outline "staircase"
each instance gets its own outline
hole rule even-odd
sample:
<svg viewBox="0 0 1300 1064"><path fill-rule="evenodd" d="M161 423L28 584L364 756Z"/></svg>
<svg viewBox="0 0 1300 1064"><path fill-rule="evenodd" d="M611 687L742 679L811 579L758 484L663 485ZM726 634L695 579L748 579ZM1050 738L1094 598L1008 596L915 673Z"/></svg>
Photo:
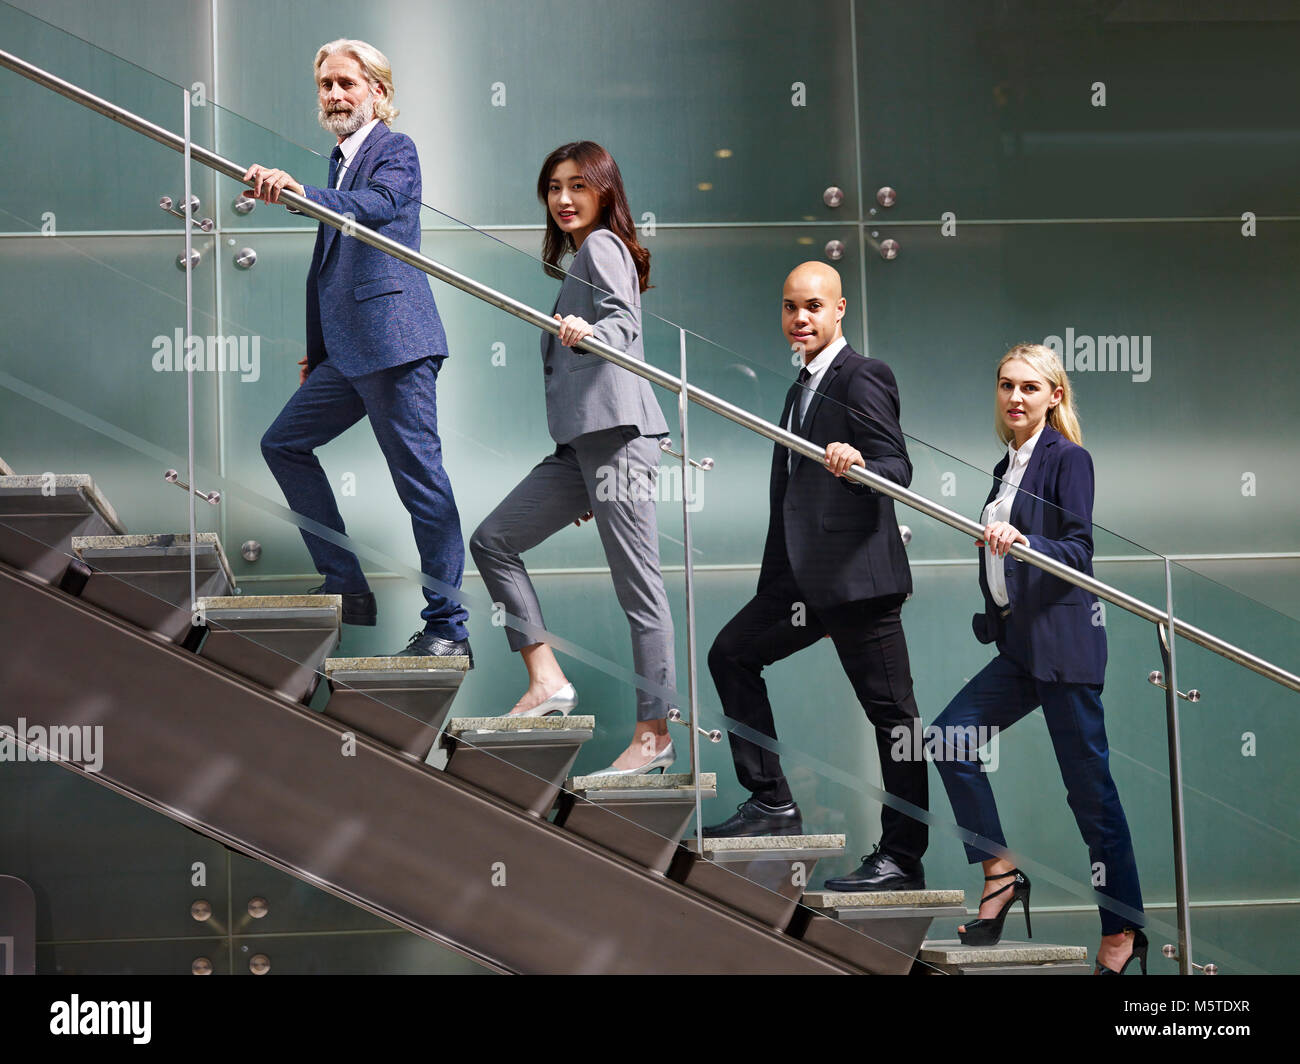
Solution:
<svg viewBox="0 0 1300 1064"><path fill-rule="evenodd" d="M217 536L197 535L199 599L190 614L189 537L181 534L129 535L88 475L23 476L0 474L0 682L6 692L0 722L15 728L103 726L102 765L97 773L68 760L63 767L501 973L830 974L907 972L934 915L947 915L948 894L871 903L804 893L816 860L844 852L842 835L706 841L703 854L679 842L695 808L688 776L568 777L582 744L594 734L595 718L449 717L465 676L463 659L336 658L341 610L338 596L240 596ZM322 713L308 707L324 675L329 695Z"/></svg>

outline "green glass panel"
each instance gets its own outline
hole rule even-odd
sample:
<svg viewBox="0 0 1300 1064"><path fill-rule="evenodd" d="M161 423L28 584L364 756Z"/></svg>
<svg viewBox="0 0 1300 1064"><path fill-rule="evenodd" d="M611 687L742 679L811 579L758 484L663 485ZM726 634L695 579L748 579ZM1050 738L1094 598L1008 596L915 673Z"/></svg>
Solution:
<svg viewBox="0 0 1300 1064"><path fill-rule="evenodd" d="M226 851L221 845L51 762L0 762L0 851L5 854L5 873L30 882L37 896L37 938L41 943L142 938L202 939L213 935L213 923L196 921L190 914L193 902L207 900L214 914L224 918L227 904Z"/></svg>
<svg viewBox="0 0 1300 1064"><path fill-rule="evenodd" d="M1177 689L1200 692L1200 701L1179 703L1187 829L1190 896L1195 904L1246 903L1268 906L1259 913L1274 920L1272 936L1253 934L1242 940L1215 935L1234 923L1211 919L1202 924L1198 910L1192 913L1193 960L1215 962L1223 971L1290 970L1294 965L1279 958L1274 939L1296 923L1295 882L1300 869L1300 802L1291 753L1300 739L1295 692L1184 639L1176 643ZM1214 634L1296 675L1300 674L1300 622L1244 596L1222 583L1179 563L1172 568L1175 617ZM1298 580L1295 560L1275 560L1270 567L1279 586L1293 588ZM1240 919L1246 916L1224 909L1222 914Z"/></svg>
<svg viewBox="0 0 1300 1064"><path fill-rule="evenodd" d="M6 190L0 205L0 233L40 231L49 234L143 229L178 233L177 255L184 245L181 221L159 209L159 197L169 196L177 206L184 200L184 168L180 154L6 69L0 75L4 106L0 111L0 136L7 147L0 162L0 183ZM197 66L192 76L179 85L5 4L0 4L0 39L8 52L180 136L183 130L186 88L207 75ZM211 217L212 183L208 171L198 165L192 171L192 194L201 198L199 217ZM211 107L191 108L193 142L211 146Z"/></svg>
<svg viewBox="0 0 1300 1064"><path fill-rule="evenodd" d="M970 226L951 239L930 230L910 230L898 260L868 259L867 274L871 353L886 358L898 376L909 432L978 468L990 470L1004 451L992 434L991 403L997 361L1015 342L1048 342L1064 349L1086 442L1097 468L1096 520L1155 550L1178 553L1278 551L1294 549L1297 526L1295 459L1300 440L1291 410L1299 372L1289 350L1295 330L1294 301L1288 296L1298 234L1285 225L1245 240L1232 227L1213 238L1204 225ZM934 497L942 485L918 480L917 490Z"/></svg>
<svg viewBox="0 0 1300 1064"><path fill-rule="evenodd" d="M475 225L534 223L537 169L553 147L574 139L593 139L605 145L619 162L637 218L648 210L661 222L742 221L836 217L821 199L827 185L840 185L850 197L840 211L854 211L855 176L849 6L830 0L805 5L795 19L785 4L772 0L747 4L742 15L733 4L683 2L614 8L589 0L483 7L444 2L418 6L374 5L361 11L338 0L284 13L269 25L252 0L223 0L218 35L220 103L303 145L319 143L312 71L315 50L339 27L385 51L394 70L397 128L413 137L423 154L425 202Z"/></svg>
<svg viewBox="0 0 1300 1064"><path fill-rule="evenodd" d="M1300 163L1300 131L1291 102L1300 90L1300 75L1291 59L1300 45L1300 23L1287 5L1202 5L1075 0L1046 6L1029 0L942 0L918 5L858 0L856 11L863 186L870 207L881 185L897 189L897 204L878 210L878 221L933 221L952 211L958 219L1223 218L1238 226L1241 213L1296 215L1288 178Z"/></svg>

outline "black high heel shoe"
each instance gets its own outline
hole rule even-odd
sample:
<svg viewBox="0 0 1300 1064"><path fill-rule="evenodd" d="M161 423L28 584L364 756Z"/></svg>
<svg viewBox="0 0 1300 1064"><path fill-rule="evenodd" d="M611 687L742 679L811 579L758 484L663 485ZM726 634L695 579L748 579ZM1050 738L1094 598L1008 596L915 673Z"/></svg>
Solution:
<svg viewBox="0 0 1300 1064"><path fill-rule="evenodd" d="M1132 929L1126 928L1124 932L1133 931L1133 945L1131 954L1119 971L1117 972L1103 965L1098 961L1095 967L1094 975L1123 975L1134 959L1138 959L1142 976L1147 974L1147 959L1149 943L1142 929Z"/></svg>
<svg viewBox="0 0 1300 1064"><path fill-rule="evenodd" d="M996 917L973 920L965 925L965 930L958 933L961 944L969 946L983 946L994 945L1000 940L1005 919L1010 908L1018 901L1022 903L1025 917L1027 937L1032 938L1029 910L1030 881L1018 868L1005 873L984 877L986 882L1013 877L1010 883L981 898L980 904L1009 890L1011 895Z"/></svg>

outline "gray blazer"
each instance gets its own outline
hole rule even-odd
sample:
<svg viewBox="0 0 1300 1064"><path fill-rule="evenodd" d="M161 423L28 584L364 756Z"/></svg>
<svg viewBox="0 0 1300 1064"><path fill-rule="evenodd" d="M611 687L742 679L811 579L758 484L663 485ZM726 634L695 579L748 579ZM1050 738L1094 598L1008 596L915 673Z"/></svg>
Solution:
<svg viewBox="0 0 1300 1064"><path fill-rule="evenodd" d="M549 432L557 444L566 444L580 435L621 426L634 426L642 436L668 433L668 428L650 382L593 354L581 353L560 344L556 337L544 331L541 342ZM565 316L577 314L593 326L595 338L644 362L638 276L633 259L623 242L611 231L601 227L586 238L570 266L552 312Z"/></svg>

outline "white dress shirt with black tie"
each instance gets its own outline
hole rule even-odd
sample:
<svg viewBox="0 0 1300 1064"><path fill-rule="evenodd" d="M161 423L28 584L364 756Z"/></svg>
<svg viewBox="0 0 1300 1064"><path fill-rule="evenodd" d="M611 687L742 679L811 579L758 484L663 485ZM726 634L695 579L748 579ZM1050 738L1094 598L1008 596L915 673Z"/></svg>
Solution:
<svg viewBox="0 0 1300 1064"><path fill-rule="evenodd" d="M841 336L826 345L803 369L807 371L808 377L798 401L791 406L790 414L785 427L788 431L796 432L796 424L802 426L809 404L830 364L847 343L847 339ZM792 472L794 453L790 452L787 459L788 472Z"/></svg>

